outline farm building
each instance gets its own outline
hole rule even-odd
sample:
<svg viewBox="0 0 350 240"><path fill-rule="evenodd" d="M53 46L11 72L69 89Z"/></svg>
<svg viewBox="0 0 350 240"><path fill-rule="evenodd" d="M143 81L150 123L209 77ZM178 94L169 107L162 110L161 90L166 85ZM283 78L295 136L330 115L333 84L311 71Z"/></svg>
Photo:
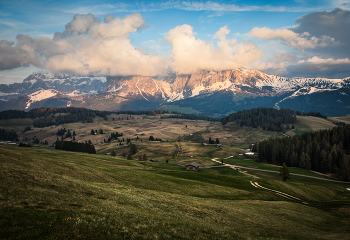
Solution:
<svg viewBox="0 0 350 240"><path fill-rule="evenodd" d="M156 159L151 159L150 162L158 162L158 160Z"/></svg>
<svg viewBox="0 0 350 240"><path fill-rule="evenodd" d="M222 144L216 144L216 147L222 147Z"/></svg>
<svg viewBox="0 0 350 240"><path fill-rule="evenodd" d="M198 171L199 170L199 166L200 164L193 162L191 163L186 165L186 170L191 170Z"/></svg>
<svg viewBox="0 0 350 240"><path fill-rule="evenodd" d="M201 146L207 146L209 144L205 143L202 143Z"/></svg>

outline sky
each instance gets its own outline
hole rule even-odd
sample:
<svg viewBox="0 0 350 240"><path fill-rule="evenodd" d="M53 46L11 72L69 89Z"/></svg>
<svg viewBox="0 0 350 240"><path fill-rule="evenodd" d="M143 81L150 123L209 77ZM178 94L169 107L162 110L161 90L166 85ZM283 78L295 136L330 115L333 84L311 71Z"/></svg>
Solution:
<svg viewBox="0 0 350 240"><path fill-rule="evenodd" d="M0 85L20 82L34 72L47 72L97 76L120 75L130 75L163 76L169 73L188 74L201 70L212 70L217 71L235 69L240 67L288 77L322 77L336 79L350 77L350 0L336 0L252 1L179 1L175 0L163 1L95 1L89 0L73 1L1 0L0 5Z"/></svg>

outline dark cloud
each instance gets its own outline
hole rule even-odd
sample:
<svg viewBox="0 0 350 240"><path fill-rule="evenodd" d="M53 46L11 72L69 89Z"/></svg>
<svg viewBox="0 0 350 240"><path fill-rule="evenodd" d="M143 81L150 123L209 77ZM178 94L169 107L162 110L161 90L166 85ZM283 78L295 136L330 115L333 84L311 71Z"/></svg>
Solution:
<svg viewBox="0 0 350 240"><path fill-rule="evenodd" d="M0 70L13 69L13 68L29 66L30 64L37 65L38 65L39 62L36 57L35 53L29 50L24 47L13 47L14 43L13 42L9 42L5 40L1 40L3 41L0 41Z"/></svg>
<svg viewBox="0 0 350 240"><path fill-rule="evenodd" d="M332 11L314 12L305 15L297 19L296 22L297 26L291 29L293 31L300 34L305 32L309 32L313 36L319 38L323 36L328 36L334 38L335 42L337 42L340 44L331 45L327 47L317 47L314 49L307 51L315 55L336 58L345 58L350 56L350 11L342 9L335 9Z"/></svg>
<svg viewBox="0 0 350 240"><path fill-rule="evenodd" d="M325 63L319 63L305 62L300 64L292 65L288 66L287 69L288 73L287 76L292 77L307 77L314 78L318 77L323 78L338 79L342 79L350 76L349 71L350 67L350 63L339 64Z"/></svg>

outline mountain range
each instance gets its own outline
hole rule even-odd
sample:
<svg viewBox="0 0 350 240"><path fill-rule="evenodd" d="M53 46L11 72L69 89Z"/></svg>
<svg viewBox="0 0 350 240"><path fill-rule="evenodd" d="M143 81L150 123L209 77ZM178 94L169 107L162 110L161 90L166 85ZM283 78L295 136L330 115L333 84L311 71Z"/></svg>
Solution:
<svg viewBox="0 0 350 240"><path fill-rule="evenodd" d="M274 75L269 75L257 70L248 70L243 68L233 70L219 71L202 71L192 74L183 75L170 73L166 76L158 76L154 77L148 76L75 76L63 74L41 73L32 74L21 82L8 85L0 84L0 110L13 109L28 110L39 107L63 107L67 106L82 107L93 109L114 111L121 110L145 110L162 108L180 112L187 111L204 115L221 117L235 111L257 107L263 107L288 108L300 111L317 111L329 116L344 115L350 115L350 77L342 79L310 78L290 78Z"/></svg>

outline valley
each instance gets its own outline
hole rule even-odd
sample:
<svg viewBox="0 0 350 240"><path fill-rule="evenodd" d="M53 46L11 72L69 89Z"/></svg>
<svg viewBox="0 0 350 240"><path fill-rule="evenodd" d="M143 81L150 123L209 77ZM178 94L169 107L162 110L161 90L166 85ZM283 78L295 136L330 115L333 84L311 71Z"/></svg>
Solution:
<svg viewBox="0 0 350 240"><path fill-rule="evenodd" d="M30 140L36 138L51 144L57 140L57 131L64 128L76 133L75 140L81 142L90 140L96 149L97 154L90 154L57 150L47 145L34 144L30 147L20 147L2 143L0 147L0 235L5 239L21 238L50 239L72 238L79 239L120 239L131 238L154 239L249 239L254 238L345 239L349 237L350 197L350 182L330 182L321 179L334 179L333 175L324 175L296 167L289 168L291 174L300 174L305 176L292 175L290 180L283 182L278 174L279 166L256 162L256 155L245 155L251 144L267 138L284 137L283 133L262 130L258 128L242 127L233 122L227 123L171 118L163 118L159 115L152 116L146 115L112 114L104 118L97 116L89 123L78 122L39 128L33 127L33 118L0 120L0 128L12 129L19 133L18 138ZM296 126L285 133L287 135L335 127L331 120L307 116L297 116ZM137 146L137 153L132 155L132 160L126 160L129 148L124 146L127 139ZM187 171L185 165L192 162L200 163L199 172ZM208 142L209 137L214 140L218 138L223 147L216 147L214 143L203 147L201 143ZM124 135L108 143L103 142L112 134L118 132ZM288 198L277 194L274 190L292 196ZM167 141L149 141L150 136ZM229 165L240 166L240 170L229 168ZM147 155L147 161L138 159L142 155ZM341 121L350 121L349 117L341 117ZM116 156L105 155L115 150ZM29 125L32 130L21 133ZM159 162L149 162L155 158ZM254 186L256 182L260 187Z"/></svg>

